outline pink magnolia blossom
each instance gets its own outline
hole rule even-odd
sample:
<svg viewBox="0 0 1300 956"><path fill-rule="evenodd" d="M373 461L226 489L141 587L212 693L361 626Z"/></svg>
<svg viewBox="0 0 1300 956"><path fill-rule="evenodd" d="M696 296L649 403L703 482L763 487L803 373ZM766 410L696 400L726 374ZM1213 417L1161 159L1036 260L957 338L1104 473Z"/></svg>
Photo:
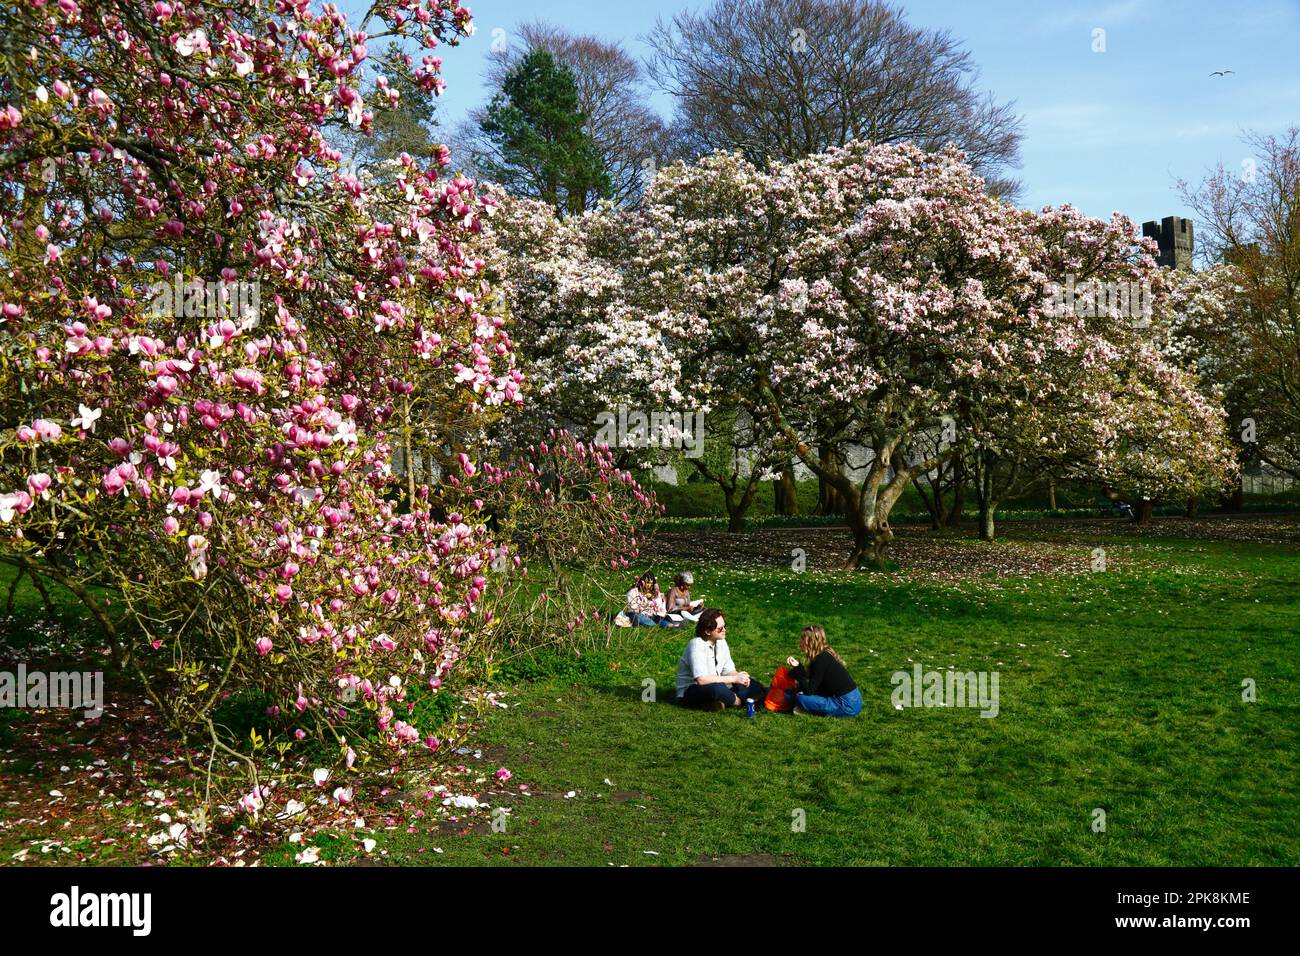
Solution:
<svg viewBox="0 0 1300 956"><path fill-rule="evenodd" d="M24 515L32 506L32 497L25 491L18 491L0 495L0 521L7 524L17 515Z"/></svg>
<svg viewBox="0 0 1300 956"><path fill-rule="evenodd" d="M57 441L62 435L62 428L57 423L44 419L36 419L32 424L35 436L43 442L50 442Z"/></svg>

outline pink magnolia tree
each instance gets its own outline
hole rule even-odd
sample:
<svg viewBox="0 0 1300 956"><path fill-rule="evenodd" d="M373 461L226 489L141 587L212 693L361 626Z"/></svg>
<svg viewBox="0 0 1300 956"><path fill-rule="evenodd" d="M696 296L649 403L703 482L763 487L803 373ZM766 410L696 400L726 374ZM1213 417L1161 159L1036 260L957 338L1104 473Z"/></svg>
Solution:
<svg viewBox="0 0 1300 956"><path fill-rule="evenodd" d="M581 440L568 431L552 429L504 465L486 461L475 474L452 478L445 499L457 492L475 509L492 515L494 539L501 544L491 566L489 614L497 619L484 655L493 661L526 653L549 644L577 649L592 634L610 634L606 615L591 601L610 571L626 571L640 554L639 527L663 512L653 493L647 493L627 470L618 467L616 452L607 446ZM606 603L621 604L622 590L615 595L605 590Z"/></svg>
<svg viewBox="0 0 1300 956"><path fill-rule="evenodd" d="M508 422L511 437L524 442L558 423L585 438L593 434L598 414L620 404L682 400L661 371L672 359L647 320L624 305L625 287L618 260L626 246L621 220L611 214L559 217L550 204L497 192L500 210L492 238L497 247L487 260L511 317L521 359L526 362L530 386L528 407ZM615 256L602 255L600 233L611 236L605 248Z"/></svg>
<svg viewBox="0 0 1300 956"><path fill-rule="evenodd" d="M990 197L958 153L853 144L774 171L769 180L766 218L786 226L784 271L767 299L757 332L769 366L758 373L772 413L792 441L810 432L823 448L849 441L870 450L865 477L855 481L806 441L799 454L811 469L842 491L854 540L849 566L867 557L879 560L891 537L888 516L908 482L968 446L984 456L1046 455L1077 463L1077 472L1105 481L1117 472L1155 482L1176 482L1181 473L1213 474L1221 464L1222 413L1198 398L1188 379L1142 342L1138 326L1099 309L1055 309L1054 286L1095 277L1132 287L1156 285L1155 264L1136 242L1133 224L1119 216L1107 223L1081 216L1074 209L1023 211ZM916 434L940 429L949 415L959 428L954 445L909 460L904 453ZM989 537L995 499L989 494L981 503Z"/></svg>
<svg viewBox="0 0 1300 956"><path fill-rule="evenodd" d="M1058 287L1095 278L1150 290L1157 311L1165 307L1162 279L1128 219L1092 220L1070 208L1023 211L989 196L960 153L857 143L763 170L725 153L661 170L637 212L590 214L569 227L610 235L609 217L625 218L624 247L603 287L609 302L577 317L573 336L610 335L609 314L644 322L680 363L660 365L663 375L704 378L717 392L740 399L760 423L841 496L854 542L845 565L881 559L891 539L889 515L909 482L955 456L977 451L987 466L1009 461L1151 492L1222 479L1226 469L1221 409L1195 392L1190 379L1146 340L1140 326L1107 308L1057 309ZM989 535L998 494L990 481L981 502ZM861 475L844 467L849 448L867 451ZM952 441L921 442L951 424L957 425Z"/></svg>
<svg viewBox="0 0 1300 956"><path fill-rule="evenodd" d="M235 752L212 713L231 694L261 693L292 738L334 739L345 762L438 748L438 740L412 717L414 693L435 693L494 625L486 606L493 559L501 558L476 499L451 506L437 488L400 488L389 465L393 444L409 434L412 395L432 409L420 427L447 429L428 440L450 445L522 400L514 348L484 276L483 227L495 204L467 180L445 174L449 156L427 167L405 158L392 181L367 182L342 165L327 136L336 126L368 130L374 98L394 96L385 77L366 75L367 43L401 37L425 50L412 75L423 89L440 91L438 47L470 32L469 13L453 0L394 0L376 5L356 29L333 4L315 10L306 0L231 0L227 2L0 2L0 23L10 55L0 94L0 559L72 590L101 622L179 734ZM462 451L454 468L466 479L477 467Z"/></svg>
<svg viewBox="0 0 1300 956"><path fill-rule="evenodd" d="M1046 476L1100 484L1112 497L1122 494L1139 502L1139 514L1148 513L1155 499L1220 487L1233 471L1220 395L1198 390L1194 376L1161 347L1174 305L1168 290L1179 279L1156 265L1150 240L1134 241L1135 224L1118 214L1103 223L1068 206L1018 214L1027 217L1031 231L1027 246L1042 273L1052 277L1049 295L1021 335L1024 343L1022 373L991 377L982 390L964 396L959 408L957 449L972 476L980 514L980 537L992 539L994 514L1001 499L1024 492L1026 484ZM1062 289L1078 288L1078 299L1065 300Z"/></svg>

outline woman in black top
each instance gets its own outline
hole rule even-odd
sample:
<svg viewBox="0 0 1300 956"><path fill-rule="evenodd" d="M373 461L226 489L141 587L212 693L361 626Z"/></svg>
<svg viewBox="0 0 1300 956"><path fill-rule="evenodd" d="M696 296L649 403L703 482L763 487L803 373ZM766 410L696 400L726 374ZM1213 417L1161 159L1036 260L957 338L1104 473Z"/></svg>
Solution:
<svg viewBox="0 0 1300 956"><path fill-rule="evenodd" d="M805 627L801 633L799 645L808 662L806 667L792 656L786 659L791 668L790 674L798 684L794 714L849 717L859 714L862 707L861 695L839 656L827 643L824 629L820 625Z"/></svg>

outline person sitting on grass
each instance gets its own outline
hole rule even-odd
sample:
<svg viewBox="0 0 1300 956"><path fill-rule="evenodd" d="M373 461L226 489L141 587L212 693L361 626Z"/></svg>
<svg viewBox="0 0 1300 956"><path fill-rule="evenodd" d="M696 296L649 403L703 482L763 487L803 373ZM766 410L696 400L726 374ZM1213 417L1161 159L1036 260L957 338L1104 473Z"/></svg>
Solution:
<svg viewBox="0 0 1300 956"><path fill-rule="evenodd" d="M838 654L828 645L825 632L821 626L813 625L802 629L799 645L808 662L806 668L793 655L787 659L791 676L799 686L797 691L787 692L787 701L792 694L797 701L793 713L825 716L848 717L857 715L862 709L861 694Z"/></svg>
<svg viewBox="0 0 1300 956"><path fill-rule="evenodd" d="M627 594L627 615L633 626L664 627L680 627L680 623L669 620L666 614L665 599L658 587L656 578L652 573L646 572L637 579L634 586Z"/></svg>
<svg viewBox="0 0 1300 956"><path fill-rule="evenodd" d="M679 662L676 679L677 701L687 706L719 712L729 706L744 706L746 699L762 702L767 690L745 672L736 670L726 640L726 623L722 611L716 607L703 610L696 624L696 636L687 643Z"/></svg>
<svg viewBox="0 0 1300 956"><path fill-rule="evenodd" d="M694 582L692 572L682 572L676 576L674 586L668 593L666 599L666 609L668 614L677 614L687 620L694 621L698 620L697 606L702 604L703 600L696 600L691 597L690 589Z"/></svg>

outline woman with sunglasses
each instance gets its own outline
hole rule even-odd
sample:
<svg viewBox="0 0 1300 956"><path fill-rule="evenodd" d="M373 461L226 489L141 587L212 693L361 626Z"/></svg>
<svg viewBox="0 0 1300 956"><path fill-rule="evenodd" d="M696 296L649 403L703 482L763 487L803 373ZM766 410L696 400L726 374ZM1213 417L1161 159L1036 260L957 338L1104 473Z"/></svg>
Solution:
<svg viewBox="0 0 1300 956"><path fill-rule="evenodd" d="M680 659L676 678L677 700L686 706L720 712L729 706L744 707L747 699L761 704L767 692L764 686L751 678L746 672L737 670L726 641L726 622L720 609L708 608L703 610L696 624L696 636L688 642Z"/></svg>

